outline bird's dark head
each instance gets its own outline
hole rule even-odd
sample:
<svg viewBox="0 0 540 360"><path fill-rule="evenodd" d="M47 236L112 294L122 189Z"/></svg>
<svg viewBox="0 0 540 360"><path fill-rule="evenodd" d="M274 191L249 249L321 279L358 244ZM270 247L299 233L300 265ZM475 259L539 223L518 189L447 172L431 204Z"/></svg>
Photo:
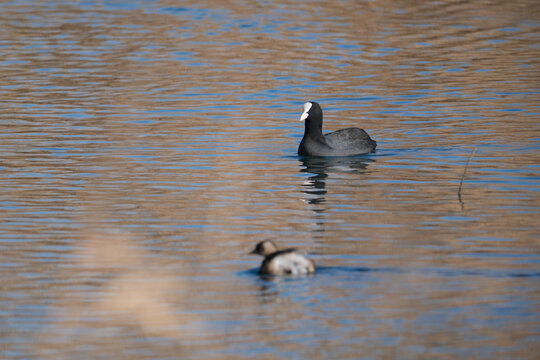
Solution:
<svg viewBox="0 0 540 360"><path fill-rule="evenodd" d="M255 254L263 256L267 256L277 251L278 249L276 244L270 240L265 240L260 242L259 242L254 249L250 254Z"/></svg>
<svg viewBox="0 0 540 360"><path fill-rule="evenodd" d="M307 101L303 106L303 112L299 120L305 122L306 129L311 129L310 132L319 130L322 135L322 129L323 115L322 110L320 106L317 102L311 101Z"/></svg>

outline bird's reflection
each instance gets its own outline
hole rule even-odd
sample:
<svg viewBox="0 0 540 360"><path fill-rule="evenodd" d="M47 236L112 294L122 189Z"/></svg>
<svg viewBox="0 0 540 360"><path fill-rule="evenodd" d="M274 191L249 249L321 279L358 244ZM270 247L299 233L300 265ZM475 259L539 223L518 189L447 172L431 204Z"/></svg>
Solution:
<svg viewBox="0 0 540 360"><path fill-rule="evenodd" d="M302 192L307 195L303 199L307 204L314 205L323 204L326 200L327 191L326 186L326 181L330 173L363 173L366 169L369 163L376 161L371 158L363 157L300 157L300 163L301 167L300 172L304 172L313 174L304 180ZM312 209L317 212L324 211L324 207L316 207Z"/></svg>
<svg viewBox="0 0 540 360"><path fill-rule="evenodd" d="M327 180L330 176L340 174L341 176L352 177L365 172L369 163L375 161L372 157L359 156L355 157L300 157L300 172L312 174L304 180L301 192L305 195L300 199L305 203L307 208L313 212L312 224L313 228L312 230L316 237L325 232L326 216L327 205L325 204L328 193L326 185Z"/></svg>

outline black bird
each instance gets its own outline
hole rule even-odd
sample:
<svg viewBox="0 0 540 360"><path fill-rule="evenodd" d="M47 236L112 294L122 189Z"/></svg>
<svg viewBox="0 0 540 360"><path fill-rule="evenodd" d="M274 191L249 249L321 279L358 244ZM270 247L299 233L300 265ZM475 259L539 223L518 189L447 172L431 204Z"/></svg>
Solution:
<svg viewBox="0 0 540 360"><path fill-rule="evenodd" d="M317 102L312 101L304 103L304 110L299 121L305 121L305 129L304 136L298 148L298 154L302 156L348 156L364 154L375 152L377 143L362 129L353 127L343 129L323 135L322 130L323 114L320 106Z"/></svg>

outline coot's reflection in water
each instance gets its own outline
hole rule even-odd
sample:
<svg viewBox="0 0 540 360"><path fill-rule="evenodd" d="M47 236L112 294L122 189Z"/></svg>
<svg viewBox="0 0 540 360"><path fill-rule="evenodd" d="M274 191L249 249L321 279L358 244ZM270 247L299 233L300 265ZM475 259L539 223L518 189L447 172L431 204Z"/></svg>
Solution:
<svg viewBox="0 0 540 360"><path fill-rule="evenodd" d="M301 168L299 172L304 172L314 174L305 179L302 192L307 195L303 200L308 204L315 205L325 203L327 193L326 184L327 178L333 173L356 173L360 174L364 173L370 163L375 161L372 157L356 156L354 157L300 157ZM324 211L324 207L313 208L314 211Z"/></svg>
<svg viewBox="0 0 540 360"><path fill-rule="evenodd" d="M358 174L359 179L363 176L370 162L374 162L373 158L369 158L364 156L357 156L355 157L300 157L300 172L312 174L304 180L301 192L303 193L301 200L306 204L306 208L313 213L309 221L311 223L312 231L316 237L322 236L326 229L328 222L327 216L332 205L327 202L332 195L332 188L334 188L333 195L340 196L340 188ZM333 186L326 186L329 180ZM346 178L349 180L340 181L340 178ZM330 196L328 192L330 189Z"/></svg>

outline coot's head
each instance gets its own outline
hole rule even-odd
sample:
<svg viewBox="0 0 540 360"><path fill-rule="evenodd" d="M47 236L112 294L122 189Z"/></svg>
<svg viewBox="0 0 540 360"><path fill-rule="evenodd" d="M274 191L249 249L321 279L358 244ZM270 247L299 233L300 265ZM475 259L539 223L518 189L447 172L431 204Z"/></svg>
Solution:
<svg viewBox="0 0 540 360"><path fill-rule="evenodd" d="M277 251L277 245L273 242L270 240L265 240L258 243L255 248L251 253L251 254L255 254L260 255L265 257Z"/></svg>
<svg viewBox="0 0 540 360"><path fill-rule="evenodd" d="M300 118L300 121L305 121L306 127L311 128L313 124L317 126L314 127L322 130L322 121L323 117L322 110L319 104L313 101L309 101L304 104L303 108L303 112Z"/></svg>

